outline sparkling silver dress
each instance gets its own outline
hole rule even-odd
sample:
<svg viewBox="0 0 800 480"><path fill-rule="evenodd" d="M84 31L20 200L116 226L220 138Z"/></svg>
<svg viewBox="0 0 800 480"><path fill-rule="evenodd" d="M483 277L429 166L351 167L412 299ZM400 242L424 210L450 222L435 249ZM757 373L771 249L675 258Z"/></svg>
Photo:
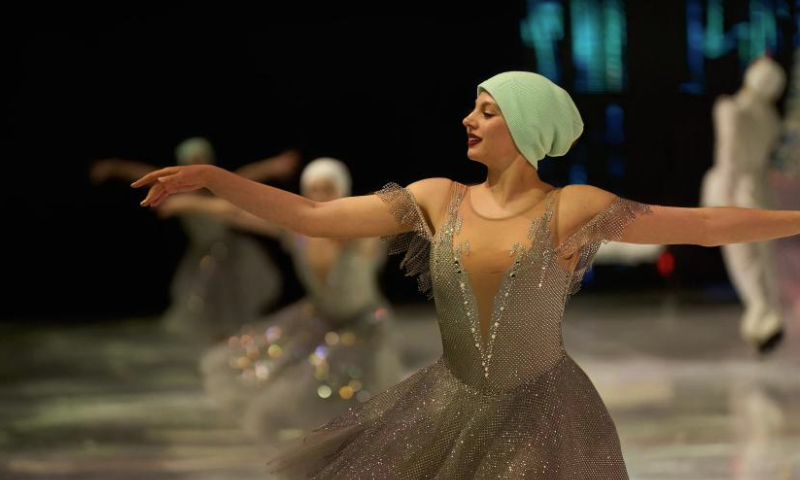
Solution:
<svg viewBox="0 0 800 480"><path fill-rule="evenodd" d="M374 395L402 379L402 365L397 351L388 340L391 312L379 289L378 274L386 256L385 246L374 241L345 241L324 279L314 272L307 255L307 237L287 233L283 239L284 247L292 258L297 276L307 293L304 298L255 323L245 326L225 344L212 347L200 360L206 390L220 407L241 423L245 430L266 442L276 444L301 436L324 421L370 399Z"/></svg>
<svg viewBox="0 0 800 480"><path fill-rule="evenodd" d="M163 318L164 327L169 331L206 344L212 343L235 333L243 324L257 319L261 313L276 301L281 291L282 281L280 272L263 247L254 239L245 234L233 231L222 221L207 215L186 214L178 217L188 238L187 249L179 264L171 284L171 303Z"/></svg>
<svg viewBox="0 0 800 480"><path fill-rule="evenodd" d="M650 206L619 197L564 242L555 242L553 228L559 189L550 190L545 201L516 216L501 220L485 218L473 209L466 186L454 182L446 219L434 236L410 191L392 183L377 193L399 221L414 230L392 238L393 251L405 251L404 265L419 278L421 289L432 288L443 347L441 358L364 403L328 421L289 447L271 453L267 464L270 472L289 479L395 479L480 480L519 479L620 480L628 478L614 423L592 383L563 348L561 322L566 302L578 289L601 243L620 238L625 227L638 215L651 213ZM574 268L568 272L557 259L572 258Z"/></svg>

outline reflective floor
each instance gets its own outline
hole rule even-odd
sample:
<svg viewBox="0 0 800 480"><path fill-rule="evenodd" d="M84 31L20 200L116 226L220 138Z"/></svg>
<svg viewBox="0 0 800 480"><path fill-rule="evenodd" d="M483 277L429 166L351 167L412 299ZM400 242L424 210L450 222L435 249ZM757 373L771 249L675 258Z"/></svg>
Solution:
<svg viewBox="0 0 800 480"><path fill-rule="evenodd" d="M584 293L571 300L565 316L565 342L569 351L594 381L616 421L632 480L800 480L800 330L796 321L790 326L787 339L776 353L760 359L738 340L739 304L706 304L685 297L592 295ZM193 349L158 334L153 320L133 320L122 323L47 326L41 323L0 325L0 479L265 479L262 448L221 415L202 391ZM441 351L431 306L400 308L394 336L409 372L435 359Z"/></svg>

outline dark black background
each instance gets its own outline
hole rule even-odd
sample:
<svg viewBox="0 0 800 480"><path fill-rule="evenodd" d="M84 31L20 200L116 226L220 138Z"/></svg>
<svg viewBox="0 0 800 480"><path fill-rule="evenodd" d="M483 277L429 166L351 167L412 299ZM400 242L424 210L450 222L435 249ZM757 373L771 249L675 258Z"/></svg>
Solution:
<svg viewBox="0 0 800 480"><path fill-rule="evenodd" d="M525 2L510 2L469 11L461 6L432 12L429 4L396 3L374 12L299 2L278 8L274 1L251 4L215 1L160 4L123 1L110 4L50 5L37 2L8 8L3 16L4 128L8 135L2 187L4 297L1 317L8 320L54 318L70 321L159 312L167 304L167 287L185 241L176 221L163 222L137 204L142 195L118 181L94 188L86 175L92 160L119 156L168 166L176 143L189 136L206 136L215 146L221 166L232 168L296 145L308 160L324 155L344 159L354 171L354 194L370 193L389 181L405 184L429 176L446 176L465 182L482 182L483 169L466 159L462 118L472 106L477 83L499 71L535 68L533 54L520 43L519 20L526 15ZM602 158L597 125L602 123L605 106L612 100L625 108L625 181L612 182L599 164L589 163L589 182L638 201L681 206L696 206L701 176L712 162L711 104L720 93L733 93L740 85L739 67L733 54L707 63L707 94L694 96L679 92L679 84L687 80L684 2L628 2L628 90L622 94L574 94L588 127L579 147L585 156ZM652 265L598 276L590 288L699 287L727 282L717 249L670 247L678 262L673 280L660 279ZM393 262L384 278L388 296L399 301L416 299L414 281L403 278ZM570 156L542 162L542 177L555 185L567 184ZM263 240L283 265L289 265L274 243ZM295 282L290 279L285 299L300 295ZM777 59L789 68L788 47ZM782 25L789 40L792 25Z"/></svg>

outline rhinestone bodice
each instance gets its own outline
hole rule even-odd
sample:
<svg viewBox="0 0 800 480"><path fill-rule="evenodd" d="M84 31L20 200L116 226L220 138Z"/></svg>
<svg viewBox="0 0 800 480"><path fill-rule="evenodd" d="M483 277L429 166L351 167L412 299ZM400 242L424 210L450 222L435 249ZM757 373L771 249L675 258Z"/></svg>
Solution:
<svg viewBox="0 0 800 480"><path fill-rule="evenodd" d="M520 384L534 379L557 364L563 354L561 324L568 273L552 260L553 252L549 226L558 189L549 191L544 201L544 211L532 207L527 215L500 220L493 220L495 236L488 242L477 242L479 230L486 228L465 199L469 195L467 186L455 183L447 211L447 216L432 242L430 270L439 326L441 331L444 358L455 375L469 385L484 391L508 391ZM480 282L482 288L474 288Z"/></svg>
<svg viewBox="0 0 800 480"><path fill-rule="evenodd" d="M561 321L567 300L579 290L584 273L590 269L597 251L602 243L619 239L627 225L639 215L651 212L650 205L617 197L588 222L564 239L557 238L555 224L562 188L555 188L547 192L542 200L520 214L501 219L486 218L477 211L471 200L469 187L452 181L445 215L434 235L412 193L396 184L390 184L376 194L387 203L397 220L414 229L391 238L390 253L405 252L405 257L401 263L409 275L417 275L421 291L430 290L435 301L438 322L442 337L443 359L452 373L464 383L482 392L505 392L532 381L558 364L565 354L562 340ZM573 258L572 268L564 268L564 258Z"/></svg>

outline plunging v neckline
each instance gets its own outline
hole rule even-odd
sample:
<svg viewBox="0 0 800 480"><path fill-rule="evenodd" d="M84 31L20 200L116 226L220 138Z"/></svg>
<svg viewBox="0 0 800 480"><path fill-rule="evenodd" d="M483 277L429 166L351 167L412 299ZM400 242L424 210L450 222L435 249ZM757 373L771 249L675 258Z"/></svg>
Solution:
<svg viewBox="0 0 800 480"><path fill-rule="evenodd" d="M552 197L559 188L554 188L548 192L542 201L545 205L544 211L529 221L528 228L530 242L528 246L517 251L515 258L508 267L503 270L501 280L496 291L492 296L486 337L484 337L481 327L481 320L478 311L478 300L473 289L470 274L461 262L461 243L457 246L455 242L455 236L451 229L448 245L448 251L456 263L459 276L460 288L465 298L464 302L472 324L470 327L475 338L477 347L481 355L483 364L488 376L488 363L492 356L492 347L495 339L507 298L519 271L523 266L524 261L529 260L534 250L539 245L540 234L544 228L546 233L549 229L549 220L547 216L552 214ZM460 221L459 208L464 199L467 187L462 185L463 190L459 198L454 201L446 221L436 233L440 241L444 225L455 225ZM541 248L550 248L549 244ZM514 251L518 242L512 247ZM475 312L474 318L470 313ZM534 206L525 211L530 211Z"/></svg>

